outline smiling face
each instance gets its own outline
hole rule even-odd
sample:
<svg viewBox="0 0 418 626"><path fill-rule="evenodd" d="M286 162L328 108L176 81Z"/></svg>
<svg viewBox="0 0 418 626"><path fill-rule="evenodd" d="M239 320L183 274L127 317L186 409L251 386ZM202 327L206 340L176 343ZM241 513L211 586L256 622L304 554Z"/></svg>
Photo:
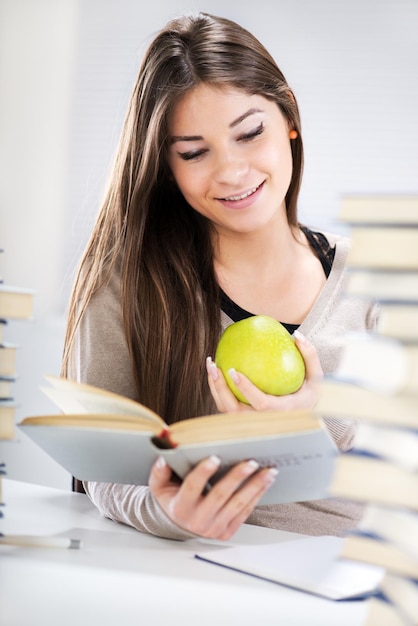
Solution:
<svg viewBox="0 0 418 626"><path fill-rule="evenodd" d="M285 197L292 176L292 159L289 136L289 125L276 103L258 95L251 95L234 88L215 88L202 84L189 91L175 106L169 121L169 140L168 163L177 185L187 201L194 209L213 222L217 231L251 232L270 225L274 220L286 220Z"/></svg>

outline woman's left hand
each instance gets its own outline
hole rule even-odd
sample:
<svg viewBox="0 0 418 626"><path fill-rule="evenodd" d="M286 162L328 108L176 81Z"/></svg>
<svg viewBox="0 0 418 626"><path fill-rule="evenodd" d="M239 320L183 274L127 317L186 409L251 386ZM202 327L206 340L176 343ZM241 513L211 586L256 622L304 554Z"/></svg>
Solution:
<svg viewBox="0 0 418 626"><path fill-rule="evenodd" d="M323 372L316 349L302 334L297 331L294 334L295 342L301 353L305 363L305 379L299 390L291 394L280 396L265 394L245 376L237 371L234 375L234 384L248 401L249 405L243 403L238 400L229 388L221 371L211 359L207 359L207 366L209 386L219 412L231 412L249 410L281 410L312 409L318 401L319 389L319 384L323 377Z"/></svg>

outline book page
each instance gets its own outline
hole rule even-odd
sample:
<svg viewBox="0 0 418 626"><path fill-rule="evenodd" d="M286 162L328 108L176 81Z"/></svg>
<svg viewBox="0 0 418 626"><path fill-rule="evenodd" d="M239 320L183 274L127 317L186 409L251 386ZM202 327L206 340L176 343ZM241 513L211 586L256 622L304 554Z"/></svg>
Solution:
<svg viewBox="0 0 418 626"><path fill-rule="evenodd" d="M233 440L252 439L258 437L264 437L277 434L290 435L307 432L316 432L325 429L322 421L310 411L306 410L280 411L258 411L250 410L224 413L183 420L170 426L171 436L174 443L182 445Z"/></svg>
<svg viewBox="0 0 418 626"><path fill-rule="evenodd" d="M52 385L50 388L42 387L42 391L66 414L99 414L128 415L137 416L157 424L161 427L165 427L165 422L155 412L141 404L130 399L89 385L79 383L63 378L48 376L46 378Z"/></svg>

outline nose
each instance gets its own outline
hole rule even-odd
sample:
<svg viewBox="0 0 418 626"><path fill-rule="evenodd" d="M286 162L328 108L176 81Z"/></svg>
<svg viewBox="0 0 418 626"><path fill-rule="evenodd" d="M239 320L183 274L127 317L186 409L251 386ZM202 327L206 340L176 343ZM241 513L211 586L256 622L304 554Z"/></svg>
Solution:
<svg viewBox="0 0 418 626"><path fill-rule="evenodd" d="M240 182L246 175L249 169L249 165L248 162L240 152L239 149L232 149L228 150L224 150L217 155L214 174L216 182L224 184L235 184Z"/></svg>

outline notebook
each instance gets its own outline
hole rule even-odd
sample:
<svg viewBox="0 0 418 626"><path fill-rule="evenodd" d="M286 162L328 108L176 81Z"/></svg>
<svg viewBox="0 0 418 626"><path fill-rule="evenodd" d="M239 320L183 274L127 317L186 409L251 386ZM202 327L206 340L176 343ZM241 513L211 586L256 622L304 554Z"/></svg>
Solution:
<svg viewBox="0 0 418 626"><path fill-rule="evenodd" d="M209 563L221 566L273 582L333 600L344 600L364 598L375 593L384 574L384 568L354 561L341 559L340 555L344 539L332 536L322 536L318 537L309 537L272 544L234 546L195 553L196 558Z"/></svg>

